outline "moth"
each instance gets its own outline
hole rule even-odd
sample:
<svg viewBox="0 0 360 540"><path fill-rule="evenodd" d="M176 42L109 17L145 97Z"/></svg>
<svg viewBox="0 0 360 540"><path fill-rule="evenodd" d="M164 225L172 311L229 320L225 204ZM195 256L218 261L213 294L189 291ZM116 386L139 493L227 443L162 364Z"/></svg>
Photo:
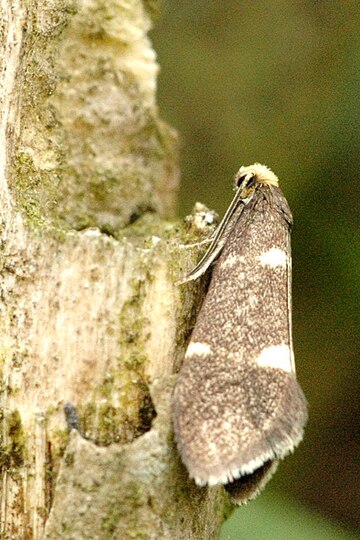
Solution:
<svg viewBox="0 0 360 540"><path fill-rule="evenodd" d="M182 283L197 279L213 266L210 285L197 318L174 391L173 400L173 415L175 436L180 455L191 476L199 486L223 485L234 503L242 504L255 497L265 485L276 469L279 461L294 450L303 438L303 430L307 420L307 403L296 377L292 338L291 277L291 252L290 237L293 220L288 204L278 185L278 177L264 165L256 163L247 167L241 167L235 177L235 195L222 220L212 236L206 253Z"/></svg>

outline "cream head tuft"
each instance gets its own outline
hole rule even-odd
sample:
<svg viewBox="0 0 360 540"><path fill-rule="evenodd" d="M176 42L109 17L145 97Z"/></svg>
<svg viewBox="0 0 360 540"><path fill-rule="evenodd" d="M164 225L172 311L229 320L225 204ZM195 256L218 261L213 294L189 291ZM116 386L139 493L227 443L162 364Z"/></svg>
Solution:
<svg viewBox="0 0 360 540"><path fill-rule="evenodd" d="M259 163L254 164L246 167L242 166L237 173L235 177L236 184L240 178L247 176L253 176L256 181L261 184L269 184L278 187L279 181L277 177L271 170L271 169L266 166Z"/></svg>

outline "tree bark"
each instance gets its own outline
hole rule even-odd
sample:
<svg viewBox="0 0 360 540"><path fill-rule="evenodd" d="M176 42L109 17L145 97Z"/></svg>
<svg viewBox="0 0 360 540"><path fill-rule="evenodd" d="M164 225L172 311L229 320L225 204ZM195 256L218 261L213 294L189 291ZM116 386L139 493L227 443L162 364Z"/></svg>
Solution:
<svg viewBox="0 0 360 540"><path fill-rule="evenodd" d="M1 64L0 188L1 246L0 320L2 384L0 390L1 412L0 457L1 479L1 536L7 539L117 539L217 539L226 505L222 489L196 489L180 461L173 441L171 421L171 392L202 292L199 284L176 289L174 282L192 262L195 253L180 246L196 233L196 222L190 229L166 220L173 215L178 182L176 134L158 118L155 100L157 63L147 35L156 4L149 0L51 0L35 2L1 0ZM66 401L75 405L80 419L80 431L67 429L63 409Z"/></svg>

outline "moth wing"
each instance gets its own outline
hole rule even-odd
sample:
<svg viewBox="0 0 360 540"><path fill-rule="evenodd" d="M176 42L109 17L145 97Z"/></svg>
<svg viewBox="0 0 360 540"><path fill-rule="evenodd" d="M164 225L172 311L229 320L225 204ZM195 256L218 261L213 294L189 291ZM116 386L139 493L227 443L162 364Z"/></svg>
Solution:
<svg viewBox="0 0 360 540"><path fill-rule="evenodd" d="M183 460L192 476L199 485L226 484L240 503L254 495L266 482L271 475L278 461L294 449L302 438L307 415L305 398L296 380L291 338L291 284L290 225L280 207L288 204L279 189L271 205L260 193L250 207L245 207L231 232L215 267L209 289L196 323L174 394L174 425L177 442Z"/></svg>

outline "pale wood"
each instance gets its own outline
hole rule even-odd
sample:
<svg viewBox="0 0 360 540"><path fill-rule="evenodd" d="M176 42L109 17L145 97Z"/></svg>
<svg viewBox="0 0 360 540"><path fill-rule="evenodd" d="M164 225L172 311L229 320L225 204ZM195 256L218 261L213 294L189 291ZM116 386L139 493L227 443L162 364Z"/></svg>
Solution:
<svg viewBox="0 0 360 540"><path fill-rule="evenodd" d="M200 299L199 284L178 288L173 282L181 277L199 248L179 249L175 226L160 220L172 215L178 183L176 134L158 118L155 100L157 62L147 34L152 22L145 3L134 0L22 2L18 0L1 0L1 36L0 217L1 221L0 344L2 379L0 394L2 416L0 456L1 476L1 533L3 538L29 539L52 538L112 538L217 539L225 506L222 489L199 489L190 481L179 459L172 437L171 395L175 372L179 368L193 319L194 303ZM67 432L62 406L70 400L78 408L83 434ZM141 217L148 209L156 213Z"/></svg>

